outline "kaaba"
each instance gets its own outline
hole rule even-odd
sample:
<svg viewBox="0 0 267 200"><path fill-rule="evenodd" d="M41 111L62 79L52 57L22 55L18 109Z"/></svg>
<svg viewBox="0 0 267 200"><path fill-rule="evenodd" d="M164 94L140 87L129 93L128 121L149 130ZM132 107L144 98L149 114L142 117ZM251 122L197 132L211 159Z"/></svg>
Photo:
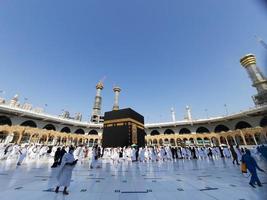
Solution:
<svg viewBox="0 0 267 200"><path fill-rule="evenodd" d="M130 146L134 144L138 145L140 147L144 147L145 145L145 140L144 121L144 117L135 111L130 108L125 108L127 109L113 110L115 111L106 112L104 116L104 123L103 136L102 145L104 148L107 147L125 147Z"/></svg>

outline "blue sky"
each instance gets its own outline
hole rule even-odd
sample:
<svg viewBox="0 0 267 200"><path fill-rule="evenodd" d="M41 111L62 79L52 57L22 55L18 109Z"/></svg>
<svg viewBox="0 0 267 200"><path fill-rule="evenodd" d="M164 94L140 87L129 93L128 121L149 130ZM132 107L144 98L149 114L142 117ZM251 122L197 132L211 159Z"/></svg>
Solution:
<svg viewBox="0 0 267 200"><path fill-rule="evenodd" d="M87 120L91 113L95 92L95 85L102 77L106 76L105 85L103 92L103 111L108 111L112 108L113 100L112 86L116 84L122 87L120 102L120 107L132 107L145 116L147 122L170 121L170 107L175 107L177 119L183 119L186 105L191 105L194 118L206 117L206 108L209 116L225 114L224 104L227 104L230 113L246 109L253 106L251 96L256 93L245 71L239 64L239 58L247 53L253 53L257 55L258 63L262 70L266 69L266 51L256 41L253 35L258 35L267 41L267 16L265 8L258 1L244 0L226 0L222 1L206 0L111 0L81 0L77 1L63 0L54 1L50 0L42 1L31 0L25 1L0 1L0 90L5 90L4 98L9 98L18 93L23 103L25 97L35 106L43 106L48 103L46 111L53 114L59 114L63 108L70 111L72 115L78 111L83 113L83 119Z"/></svg>

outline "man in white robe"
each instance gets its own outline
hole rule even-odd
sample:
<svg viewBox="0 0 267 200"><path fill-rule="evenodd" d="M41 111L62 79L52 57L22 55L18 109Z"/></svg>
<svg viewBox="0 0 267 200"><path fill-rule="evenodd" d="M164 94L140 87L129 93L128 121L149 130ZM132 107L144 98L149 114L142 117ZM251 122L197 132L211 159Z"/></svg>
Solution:
<svg viewBox="0 0 267 200"><path fill-rule="evenodd" d="M26 158L27 154L27 147L23 147L20 151L19 149L19 159L17 163L18 166L20 166L25 158Z"/></svg>
<svg viewBox="0 0 267 200"><path fill-rule="evenodd" d="M20 149L19 145L15 144L16 145L13 145L12 149L8 157L8 159L17 158L19 153L19 149Z"/></svg>
<svg viewBox="0 0 267 200"><path fill-rule="evenodd" d="M61 165L60 166L58 176L57 174L58 185L56 188L55 192L57 193L59 192L59 188L62 186L64 187L64 191L63 192L64 195L68 195L70 193L67 191L67 187L71 186L70 185L72 174L72 172L74 168L77 163L78 160L75 160L74 155L73 157L74 147L70 147L69 149L69 153L65 153L62 159Z"/></svg>
<svg viewBox="0 0 267 200"><path fill-rule="evenodd" d="M144 156L145 152L145 151L141 146L139 149L139 160L140 162L144 162L145 158L145 154Z"/></svg>

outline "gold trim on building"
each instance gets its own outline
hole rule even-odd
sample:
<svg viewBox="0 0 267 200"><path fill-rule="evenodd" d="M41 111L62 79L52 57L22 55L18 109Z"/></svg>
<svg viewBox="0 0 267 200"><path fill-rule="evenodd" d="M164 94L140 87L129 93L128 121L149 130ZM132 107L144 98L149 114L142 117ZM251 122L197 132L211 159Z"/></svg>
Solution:
<svg viewBox="0 0 267 200"><path fill-rule="evenodd" d="M256 59L255 55L251 54L248 54L246 55L242 58L240 60L241 65L246 68L247 67L254 64L255 66L256 64Z"/></svg>
<svg viewBox="0 0 267 200"><path fill-rule="evenodd" d="M139 126L140 128L141 126L144 130L144 124L141 123L133 119L129 118L121 118L123 119L110 120L104 121L104 125L118 123L131 122Z"/></svg>

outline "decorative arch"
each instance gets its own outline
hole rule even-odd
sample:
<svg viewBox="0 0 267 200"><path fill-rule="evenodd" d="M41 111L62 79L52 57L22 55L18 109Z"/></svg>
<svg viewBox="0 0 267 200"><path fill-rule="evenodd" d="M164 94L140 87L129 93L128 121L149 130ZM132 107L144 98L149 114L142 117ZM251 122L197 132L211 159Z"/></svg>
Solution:
<svg viewBox="0 0 267 200"><path fill-rule="evenodd" d="M244 145L245 144L243 139L241 135L240 134L236 134L235 137L236 143L239 145Z"/></svg>
<svg viewBox="0 0 267 200"><path fill-rule="evenodd" d="M211 145L210 139L208 137L204 137L203 142L204 140L204 145Z"/></svg>
<svg viewBox="0 0 267 200"><path fill-rule="evenodd" d="M187 145L188 139L186 138L183 139L183 144L186 145Z"/></svg>
<svg viewBox="0 0 267 200"><path fill-rule="evenodd" d="M156 135L160 135L159 131L155 130L152 130L150 134L152 136Z"/></svg>
<svg viewBox="0 0 267 200"><path fill-rule="evenodd" d="M74 132L77 134L83 134L84 136L85 132L83 129L78 129Z"/></svg>
<svg viewBox="0 0 267 200"><path fill-rule="evenodd" d="M95 144L98 144L98 141L100 140L96 139L95 138L95 142L94 140Z"/></svg>
<svg viewBox="0 0 267 200"><path fill-rule="evenodd" d="M61 143L61 141L64 136L62 135L63 136L58 135L56 137L55 135L52 139L54 140L52 140L53 144L60 145Z"/></svg>
<svg viewBox="0 0 267 200"><path fill-rule="evenodd" d="M0 131L0 143L4 143L8 135L8 132L6 131Z"/></svg>
<svg viewBox="0 0 267 200"><path fill-rule="evenodd" d="M54 135L51 135L48 137L47 144L51 145L52 144L55 137Z"/></svg>
<svg viewBox="0 0 267 200"><path fill-rule="evenodd" d="M235 129L240 129L251 128L252 127L248 122L244 121L241 121L237 123L235 127Z"/></svg>
<svg viewBox="0 0 267 200"><path fill-rule="evenodd" d="M20 133L16 132L15 132L11 134L13 137L11 143L17 143L19 139L20 135Z"/></svg>
<svg viewBox="0 0 267 200"><path fill-rule="evenodd" d="M89 135L98 135L98 132L95 130L91 130L89 133Z"/></svg>
<svg viewBox="0 0 267 200"><path fill-rule="evenodd" d="M43 129L49 130L53 130L56 131L56 127L52 124L48 124L44 126Z"/></svg>
<svg viewBox="0 0 267 200"><path fill-rule="evenodd" d="M67 144L67 137L63 137L61 141L62 144L65 145ZM77 145L77 139L76 137L76 141L75 145Z"/></svg>
<svg viewBox="0 0 267 200"><path fill-rule="evenodd" d="M78 141L78 138L74 138L72 141L73 144L76 145L77 145Z"/></svg>
<svg viewBox="0 0 267 200"><path fill-rule="evenodd" d="M169 144L169 139L165 138L164 140L164 144L167 145Z"/></svg>
<svg viewBox="0 0 267 200"><path fill-rule="evenodd" d="M255 140L256 140L258 145L263 144L267 143L266 142L266 140L264 136L264 135L259 132L258 132L254 134Z"/></svg>
<svg viewBox="0 0 267 200"><path fill-rule="evenodd" d="M31 142L30 141L30 133L24 132L22 135L20 142L22 144Z"/></svg>
<svg viewBox="0 0 267 200"><path fill-rule="evenodd" d="M159 141L159 145L162 146L163 146L163 140L161 138Z"/></svg>
<svg viewBox="0 0 267 200"><path fill-rule="evenodd" d="M176 146L175 141L173 138L171 139L170 140L170 145L172 146Z"/></svg>
<svg viewBox="0 0 267 200"><path fill-rule="evenodd" d="M174 131L171 129L166 129L164 133L165 134L174 134Z"/></svg>
<svg viewBox="0 0 267 200"><path fill-rule="evenodd" d="M216 126L214 130L215 133L226 132L230 130L228 127L222 124L220 124Z"/></svg>
<svg viewBox="0 0 267 200"><path fill-rule="evenodd" d="M267 127L267 116L265 116L261 119L260 124L260 126L263 127Z"/></svg>
<svg viewBox="0 0 267 200"><path fill-rule="evenodd" d="M40 137L39 135L40 140L39 138L39 143L42 144L46 143L48 135L47 137L47 135L43 135Z"/></svg>
<svg viewBox="0 0 267 200"><path fill-rule="evenodd" d="M245 134L245 138L247 145L256 145L252 135L250 134Z"/></svg>
<svg viewBox="0 0 267 200"><path fill-rule="evenodd" d="M158 143L157 139L153 139L153 145L157 145Z"/></svg>
<svg viewBox="0 0 267 200"><path fill-rule="evenodd" d="M199 137L197 139L197 144L199 145L203 145L203 139Z"/></svg>
<svg viewBox="0 0 267 200"><path fill-rule="evenodd" d="M216 137L212 137L211 139L213 146L219 146L219 141Z"/></svg>
<svg viewBox="0 0 267 200"><path fill-rule="evenodd" d="M177 138L176 141L177 145L180 146L181 146L183 142L182 141L180 138Z"/></svg>
<svg viewBox="0 0 267 200"><path fill-rule="evenodd" d="M89 141L89 147L92 147L94 145L94 141L95 140L91 139Z"/></svg>
<svg viewBox="0 0 267 200"><path fill-rule="evenodd" d="M190 130L186 128L182 128L179 132L179 134L191 134L191 131Z"/></svg>
<svg viewBox="0 0 267 200"><path fill-rule="evenodd" d="M227 143L226 138L221 136L220 139L220 143L226 145L227 145Z"/></svg>
<svg viewBox="0 0 267 200"><path fill-rule="evenodd" d="M196 131L196 133L201 133L199 134L206 133L210 133L210 131L205 127L199 127Z"/></svg>
<svg viewBox="0 0 267 200"><path fill-rule="evenodd" d="M39 141L39 137L40 137L38 133L36 133L32 135L31 138L30 142L33 143L38 143Z"/></svg>
<svg viewBox="0 0 267 200"><path fill-rule="evenodd" d="M70 133L71 131L69 127L65 127L63 128L62 128L60 132L66 133Z"/></svg>
<svg viewBox="0 0 267 200"><path fill-rule="evenodd" d="M189 138L190 143L192 144L196 143L195 142L193 138Z"/></svg>
<svg viewBox="0 0 267 200"><path fill-rule="evenodd" d="M36 128L37 126L37 125L34 121L30 120L26 120L28 121L25 121L20 125L23 126Z"/></svg>
<svg viewBox="0 0 267 200"><path fill-rule="evenodd" d="M5 116L0 116L0 125L7 125L12 126L12 122L10 118Z"/></svg>
<svg viewBox="0 0 267 200"><path fill-rule="evenodd" d="M82 145L83 143L83 138L80 138L78 142L79 145Z"/></svg>
<svg viewBox="0 0 267 200"><path fill-rule="evenodd" d="M228 144L231 145L235 145L235 142L232 136L228 135L227 138Z"/></svg>

